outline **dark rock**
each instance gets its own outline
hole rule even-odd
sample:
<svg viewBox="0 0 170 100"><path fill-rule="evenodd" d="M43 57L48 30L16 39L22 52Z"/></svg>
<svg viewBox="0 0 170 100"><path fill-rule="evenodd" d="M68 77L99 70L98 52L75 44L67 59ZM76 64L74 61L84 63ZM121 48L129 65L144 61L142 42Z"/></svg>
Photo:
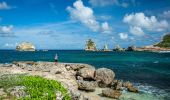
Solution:
<svg viewBox="0 0 170 100"><path fill-rule="evenodd" d="M106 84L107 85L111 84L114 79L115 75L115 74L112 70L105 68L100 68L96 70L95 76L95 80L100 81L100 83Z"/></svg>
<svg viewBox="0 0 170 100"><path fill-rule="evenodd" d="M117 99L121 96L122 93L120 91L111 89L104 89L106 90L102 90L102 95L108 97L112 98Z"/></svg>

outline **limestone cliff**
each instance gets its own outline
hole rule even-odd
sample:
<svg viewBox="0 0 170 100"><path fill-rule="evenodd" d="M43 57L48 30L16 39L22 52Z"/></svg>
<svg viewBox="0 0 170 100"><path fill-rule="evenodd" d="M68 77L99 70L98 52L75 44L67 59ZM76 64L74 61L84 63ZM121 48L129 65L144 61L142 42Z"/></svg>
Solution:
<svg viewBox="0 0 170 100"><path fill-rule="evenodd" d="M19 51L35 51L35 47L32 43L28 42L24 42L20 43L20 44L16 46L16 50Z"/></svg>

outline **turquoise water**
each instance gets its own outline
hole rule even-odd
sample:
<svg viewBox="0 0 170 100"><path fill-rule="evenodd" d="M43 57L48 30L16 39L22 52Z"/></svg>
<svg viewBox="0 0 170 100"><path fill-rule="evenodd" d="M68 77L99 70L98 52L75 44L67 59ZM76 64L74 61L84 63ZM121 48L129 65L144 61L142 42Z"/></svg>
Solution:
<svg viewBox="0 0 170 100"><path fill-rule="evenodd" d="M54 50L48 51L24 52L20 52L9 50L0 50L0 63L9 63L13 61L28 61L26 60L35 61L53 61L56 53L59 55L59 61L61 62L82 63L87 63L92 65L96 67L96 68L105 67L112 69L116 74L116 78L119 79L128 80L132 82L142 90L146 92L149 92L157 94L166 95L164 99L166 100L170 100L168 96L170 93L170 53L163 53L143 52L87 52L79 50Z"/></svg>

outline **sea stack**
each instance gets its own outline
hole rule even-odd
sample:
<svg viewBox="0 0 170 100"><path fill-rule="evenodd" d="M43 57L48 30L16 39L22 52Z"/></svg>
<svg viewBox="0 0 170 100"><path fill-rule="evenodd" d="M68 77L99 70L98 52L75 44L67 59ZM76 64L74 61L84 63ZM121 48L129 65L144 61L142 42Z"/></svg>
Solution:
<svg viewBox="0 0 170 100"><path fill-rule="evenodd" d="M92 41L92 39L90 39L86 41L86 44L85 51L97 51L96 45L95 42Z"/></svg>
<svg viewBox="0 0 170 100"><path fill-rule="evenodd" d="M103 50L104 51L112 51L110 50L109 50L107 44L105 44Z"/></svg>
<svg viewBox="0 0 170 100"><path fill-rule="evenodd" d="M16 46L16 50L19 51L35 51L35 47L32 43L28 42L24 42L20 43L20 44Z"/></svg>

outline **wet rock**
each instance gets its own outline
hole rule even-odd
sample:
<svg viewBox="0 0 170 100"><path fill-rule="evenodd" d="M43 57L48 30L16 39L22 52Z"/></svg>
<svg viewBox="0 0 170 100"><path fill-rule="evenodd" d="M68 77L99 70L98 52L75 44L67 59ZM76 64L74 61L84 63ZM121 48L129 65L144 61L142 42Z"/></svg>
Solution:
<svg viewBox="0 0 170 100"><path fill-rule="evenodd" d="M95 68L93 67L86 67L81 69L77 72L77 76L78 75L84 78L85 79L94 79Z"/></svg>
<svg viewBox="0 0 170 100"><path fill-rule="evenodd" d="M137 88L133 87L129 87L126 89L130 92L138 93L139 92Z"/></svg>
<svg viewBox="0 0 170 100"><path fill-rule="evenodd" d="M119 81L118 81L115 87L116 90L121 90L121 89L123 85L123 81L121 80Z"/></svg>
<svg viewBox="0 0 170 100"><path fill-rule="evenodd" d="M120 91L111 89L104 89L106 90L102 90L102 95L108 97L118 99L120 97L122 93Z"/></svg>
<svg viewBox="0 0 170 100"><path fill-rule="evenodd" d="M96 82L83 81L79 80L77 81L78 85L78 89L87 91L91 91L91 92L95 91L96 83Z"/></svg>
<svg viewBox="0 0 170 100"><path fill-rule="evenodd" d="M96 70L95 76L95 80L100 81L102 81L100 82L107 85L111 84L114 79L115 75L115 74L112 70L105 68L100 68Z"/></svg>
<svg viewBox="0 0 170 100"><path fill-rule="evenodd" d="M133 87L132 83L128 81L123 83L123 87L129 88L127 87Z"/></svg>

